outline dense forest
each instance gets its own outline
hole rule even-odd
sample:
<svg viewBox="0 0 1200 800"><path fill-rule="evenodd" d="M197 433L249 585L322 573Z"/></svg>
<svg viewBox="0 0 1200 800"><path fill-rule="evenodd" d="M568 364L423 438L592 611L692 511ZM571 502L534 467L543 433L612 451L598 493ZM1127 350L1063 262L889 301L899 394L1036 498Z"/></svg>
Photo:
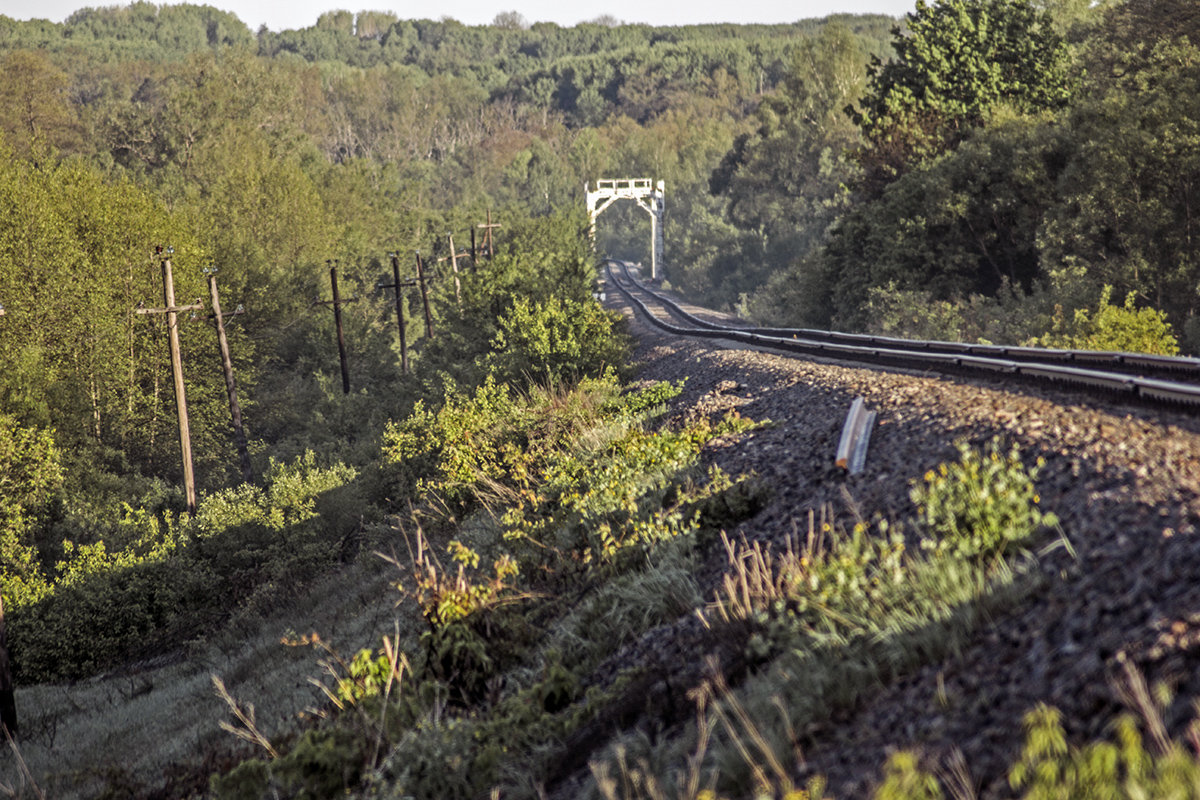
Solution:
<svg viewBox="0 0 1200 800"><path fill-rule="evenodd" d="M624 432L606 454L683 469L718 428L653 434L643 427L671 389L619 390L627 347L617 321L593 300L598 264L587 235L583 185L604 177L650 177L667 183L666 281L689 297L766 322L938 338L1198 354L1200 342L1200 8L1190 0L919 0L907 19L846 15L779 25L650 27L604 18L567 28L502 12L489 27L333 10L304 30L256 31L212 6L136 4L79 10L64 22L0 20L0 582L17 685L91 677L124 661L163 653L238 615L276 606L291 590L382 544L393 514L416 513L433 532L504 501L507 553L480 546L495 570L467 587L432 569L417 581L425 618L423 677L445 695L406 697L394 725L482 702L493 676L520 659L479 654L480 628L458 624L482 608L497 629L518 623L496 611L629 564L621 550L678 534L677 507L723 490L720 479L687 490L658 474L652 524L629 516L638 503L602 481L595 497L578 484L589 465L562 456L568 437L591 424ZM172 262L182 345L200 509L186 514L165 315L138 313L163 306L163 256ZM561 648L540 651L541 674L502 704L540 692L543 710L556 713L578 697L566 688L598 650L569 665ZM219 286L254 480L243 482L209 294L209 275ZM648 262L649 222L638 208L615 208L601 219L598 252ZM380 745L334 728L302 739L355 765L338 786L381 763ZM332 697L338 706L379 701L381 663L369 653ZM245 769L221 791L235 797L302 785L306 779ZM513 777L501 753L476 754L468 794ZM522 596L513 575L554 550ZM428 796L452 796L429 775L407 777ZM453 560L476 570L481 557L454 538ZM581 539L543 537L565 513ZM335 326L330 267L337 267L342 302ZM606 490L621 513L589 507ZM518 746L554 758L535 735ZM439 728L446 748L469 735ZM349 391L343 391L338 350L343 347Z"/></svg>

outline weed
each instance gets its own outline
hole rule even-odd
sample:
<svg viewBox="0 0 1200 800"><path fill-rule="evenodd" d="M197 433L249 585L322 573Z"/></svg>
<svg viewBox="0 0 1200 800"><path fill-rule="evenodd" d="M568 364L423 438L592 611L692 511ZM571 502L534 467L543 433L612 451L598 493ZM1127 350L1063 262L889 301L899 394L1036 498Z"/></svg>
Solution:
<svg viewBox="0 0 1200 800"><path fill-rule="evenodd" d="M1040 510L1035 482L1041 461L1032 469L1025 468L1015 445L1004 454L998 440L994 438L982 452L973 449L965 443L959 443L960 461L952 464L944 463L924 476L924 485L913 485L910 495L919 512L919 519L928 536L921 545L931 551L948 552L961 557L984 560L1008 555L1013 547L1023 545L1039 528L1056 526L1057 518Z"/></svg>
<svg viewBox="0 0 1200 800"><path fill-rule="evenodd" d="M994 442L983 454L962 446L960 462L939 466L912 492L921 524L916 537L920 547L908 548L902 525L883 521L840 527L828 509L810 514L807 535L790 537L781 549L722 536L730 566L707 614L730 635L746 637L742 665L761 665L737 692L729 691L714 664L708 686L696 697L707 714L692 733L692 760L701 753L715 793L753 787L758 797L819 796L820 784L798 789L792 777L802 760L801 741L836 709L853 705L880 684L918 664L941 657L962 644L991 609L1010 604L1023 589L1018 579L1034 557L1020 549L1040 528L1056 521L1036 507L1035 469L1026 470L1014 449L1003 455ZM671 785L669 770L649 770L649 757L639 757L632 766L618 757L619 781L604 766L596 767L597 789L606 797L698 797L694 772L677 772ZM938 782L916 771L916 759L900 757L889 768L888 797L940 798ZM948 771L947 784L969 793L964 768Z"/></svg>

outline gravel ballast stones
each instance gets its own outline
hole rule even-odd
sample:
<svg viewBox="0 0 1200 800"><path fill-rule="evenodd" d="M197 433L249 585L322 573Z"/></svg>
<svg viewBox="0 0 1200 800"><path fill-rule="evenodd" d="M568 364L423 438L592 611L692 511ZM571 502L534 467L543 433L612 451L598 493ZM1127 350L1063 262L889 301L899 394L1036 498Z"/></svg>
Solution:
<svg viewBox="0 0 1200 800"><path fill-rule="evenodd" d="M640 379L687 381L670 412L681 417L723 415L727 410L774 423L734 442L707 448L704 458L731 474L754 473L773 490L766 508L730 534L777 542L807 526L809 510L830 506L841 519L911 516L910 484L939 463L957 458L956 441L980 445L997 436L1020 447L1025 462L1045 459L1038 480L1042 508L1057 515L1069 547L1058 547L1038 557L1042 576L1020 607L995 619L957 657L924 667L880 689L873 698L843 713L805 744L805 772L826 775L833 797L868 797L891 751L915 747L933 764L960 749L982 797L1008 797L1007 771L1023 744L1022 716L1041 702L1061 709L1068 734L1077 744L1105 736L1122 707L1110 682L1129 663L1141 668L1150 684L1162 680L1176 693L1166 719L1177 736L1191 718L1192 703L1200 694L1200 550L1196 527L1200 514L1200 423L1193 415L1115 404L1071 392L800 359L708 341L678 339L634 318L630 308L613 299L632 321ZM853 399L861 395L878 414L864 473L850 478L832 464L842 424ZM725 554L715 552L705 581L717 579ZM640 642L626 654L633 658L648 645ZM656 647L670 636L654 631ZM715 584L701 587L710 598Z"/></svg>

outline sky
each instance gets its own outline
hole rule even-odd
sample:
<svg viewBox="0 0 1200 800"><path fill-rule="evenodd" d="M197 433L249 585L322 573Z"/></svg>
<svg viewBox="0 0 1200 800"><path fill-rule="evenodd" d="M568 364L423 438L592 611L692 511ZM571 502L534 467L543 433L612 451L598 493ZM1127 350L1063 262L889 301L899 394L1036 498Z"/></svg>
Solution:
<svg viewBox="0 0 1200 800"><path fill-rule="evenodd" d="M425 3L409 0L193 0L194 4L209 5L234 13L254 31L264 24L271 30L310 27L322 12L339 9L390 11L404 19L451 17L469 25L488 24L501 12L516 11L529 22L548 21L567 26L609 14L621 21L666 25L720 22L747 23L777 23L838 13L880 13L898 17L913 9L915 0L655 0L597 0L581 3L558 0L441 0L435 3ZM16 19L44 18L60 23L78 8L129 4L112 0L0 0L0 13Z"/></svg>

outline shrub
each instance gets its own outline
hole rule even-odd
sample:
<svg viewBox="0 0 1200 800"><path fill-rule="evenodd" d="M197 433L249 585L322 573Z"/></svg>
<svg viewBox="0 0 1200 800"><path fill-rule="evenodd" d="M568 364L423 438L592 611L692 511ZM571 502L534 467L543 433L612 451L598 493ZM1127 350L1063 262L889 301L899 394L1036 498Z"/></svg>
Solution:
<svg viewBox="0 0 1200 800"><path fill-rule="evenodd" d="M499 329L491 343L491 351L484 360L486 368L503 381L513 383L530 380L549 385L573 382L583 376L599 376L607 368L625 364L628 349L626 337L616 331L617 315L604 309L594 301L579 301L551 296L541 303L518 297L510 311L498 320Z"/></svg>
<svg viewBox="0 0 1200 800"><path fill-rule="evenodd" d="M335 514L317 515L320 498L348 488L356 471L341 464L321 468L311 452L289 464L271 463L266 491L246 485L203 499L196 519L157 517L143 509L129 509L110 537L116 545L110 549L103 540L85 544L64 543L64 560L57 564L57 580L37 601L13 608L9 621L13 669L22 681L81 678L134 653L143 654L179 642L224 619L240 604L260 602L309 578L342 553L334 544L343 537Z"/></svg>
<svg viewBox="0 0 1200 800"><path fill-rule="evenodd" d="M919 518L926 533L933 537L924 540L921 546L939 553L949 552L960 557L981 561L1004 556L1042 527L1057 525L1057 519L1051 514L1045 514L1037 507L1039 500L1034 481L1042 462L1032 469L1025 469L1015 445L1006 454L1001 452L998 440L993 440L983 452L975 450L965 443L959 443L960 461L952 464L944 463L924 476L924 485L914 484L909 495L918 508Z"/></svg>
<svg viewBox="0 0 1200 800"><path fill-rule="evenodd" d="M958 341L962 339L965 323L960 306L945 300L935 300L928 291L910 290L900 290L893 281L885 287L872 287L868 289L865 315L868 322L867 332L891 337L948 341Z"/></svg>
<svg viewBox="0 0 1200 800"><path fill-rule="evenodd" d="M418 402L411 415L403 421L389 423L383 437L385 482L393 494L389 499L394 506L433 494L464 508L472 498L472 486L481 479L498 479L502 474L505 457L517 454L521 440L519 404L508 387L489 377L471 396L450 393L440 409L432 411L422 402Z"/></svg>
<svg viewBox="0 0 1200 800"><path fill-rule="evenodd" d="M1174 741L1157 741L1148 748L1133 716L1123 714L1115 724L1116 742L1099 741L1079 747L1068 745L1059 710L1040 704L1024 716L1026 739L1021 753L1009 773L1009 785L1025 800L1099 800L1111 798L1194 798L1200 796L1200 762L1191 748ZM875 800L940 800L945 796L937 776L921 768L914 753L902 751L889 758L884 782L874 794Z"/></svg>
<svg viewBox="0 0 1200 800"><path fill-rule="evenodd" d="M0 590L9 609L30 602L45 594L49 589L40 564L40 555L36 546L36 534L50 515L53 502L62 486L63 477L58 454L52 434L48 431L20 426L13 417L0 414Z"/></svg>
<svg viewBox="0 0 1200 800"><path fill-rule="evenodd" d="M1061 307L1057 307L1051 331L1035 341L1042 346L1074 349L1128 352L1164 355L1176 355L1179 351L1178 341L1163 312L1152 308L1136 308L1134 292L1127 294L1123 307L1110 304L1113 287L1106 285L1102 291L1098 306L1094 314L1086 309L1076 310L1072 323L1067 323Z"/></svg>

